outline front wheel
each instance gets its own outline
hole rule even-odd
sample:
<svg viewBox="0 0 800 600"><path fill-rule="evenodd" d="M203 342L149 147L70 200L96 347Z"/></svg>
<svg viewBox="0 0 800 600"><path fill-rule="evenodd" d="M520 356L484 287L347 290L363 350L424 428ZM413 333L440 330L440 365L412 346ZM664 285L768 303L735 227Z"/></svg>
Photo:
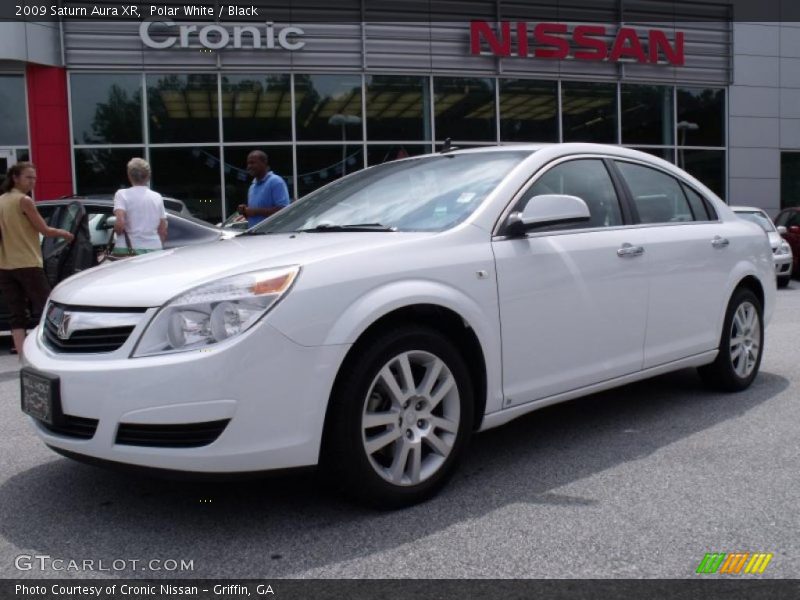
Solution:
<svg viewBox="0 0 800 600"><path fill-rule="evenodd" d="M437 331L421 327L408 327L384 333L374 339L346 364L332 397L321 463L333 480L346 493L381 508L395 508L421 502L436 493L452 473L470 435L473 422L473 392L467 368L461 355L450 341Z"/></svg>
<svg viewBox="0 0 800 600"><path fill-rule="evenodd" d="M783 276L777 277L777 287L779 288L783 288L787 287L790 282L791 278L791 275L785 275L787 276Z"/></svg>
<svg viewBox="0 0 800 600"><path fill-rule="evenodd" d="M750 386L758 373L763 352L763 310L760 301L750 289L740 288L734 292L727 309L717 357L713 363L699 368L699 373L705 382L712 387L725 391L734 392L743 390Z"/></svg>

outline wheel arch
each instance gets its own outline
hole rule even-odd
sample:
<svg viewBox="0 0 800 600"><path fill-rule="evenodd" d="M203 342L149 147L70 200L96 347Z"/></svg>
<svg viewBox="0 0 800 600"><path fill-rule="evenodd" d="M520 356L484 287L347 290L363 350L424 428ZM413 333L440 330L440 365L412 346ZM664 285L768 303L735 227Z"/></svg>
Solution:
<svg viewBox="0 0 800 600"><path fill-rule="evenodd" d="M473 429L478 430L481 426L485 410L487 397L487 369L485 353L477 335L468 321L453 309L435 303L419 303L405 306L391 310L374 321L361 333L350 348L339 366L331 391L331 398L335 395L350 364L360 356L362 349L383 333L406 324L424 325L440 333L452 342L464 359L467 366L473 389L474 404L473 409ZM323 442L320 449L321 453L326 446L326 438L332 413L333 402L328 401L323 428Z"/></svg>
<svg viewBox="0 0 800 600"><path fill-rule="evenodd" d="M734 290L741 288L748 289L755 294L761 304L763 310L765 310L765 295L763 287L758 278L752 275L748 275L739 281Z"/></svg>

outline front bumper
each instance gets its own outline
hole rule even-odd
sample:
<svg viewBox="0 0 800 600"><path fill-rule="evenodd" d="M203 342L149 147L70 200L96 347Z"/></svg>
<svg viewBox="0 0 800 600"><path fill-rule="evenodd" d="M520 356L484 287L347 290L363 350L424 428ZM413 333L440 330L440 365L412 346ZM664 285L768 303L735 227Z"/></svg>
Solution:
<svg viewBox="0 0 800 600"><path fill-rule="evenodd" d="M39 339L38 330L26 339L25 356L30 367L58 376L63 414L79 419L98 421L91 439L82 439L66 432L55 432L35 419L31 419L40 438L49 446L89 458L151 468L202 473L238 473L307 466L317 463L326 408L335 375L350 345L306 347L291 341L264 321L224 347L159 356L132 359L125 356L97 360L98 355L67 355L54 353ZM198 447L165 447L119 443L124 429L139 431L166 430L212 422L227 422L212 442Z"/></svg>
<svg viewBox="0 0 800 600"><path fill-rule="evenodd" d="M777 276L782 277L788 276L791 274L793 263L793 254L784 254L782 255L773 255L773 257L775 268L775 272Z"/></svg>

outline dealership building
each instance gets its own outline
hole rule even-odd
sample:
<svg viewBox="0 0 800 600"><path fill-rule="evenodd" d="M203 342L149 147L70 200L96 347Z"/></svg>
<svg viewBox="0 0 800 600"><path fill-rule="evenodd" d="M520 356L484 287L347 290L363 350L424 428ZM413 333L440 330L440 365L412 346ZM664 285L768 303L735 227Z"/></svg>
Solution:
<svg viewBox="0 0 800 600"><path fill-rule="evenodd" d="M566 1L523 2L488 0L433 5L434 0L395 3L367 0L341 0L326 15L295 9L186 20L178 3L174 12L111 20L76 13L61 20L0 21L0 169L22 159L38 164L37 200L72 194L110 194L126 183L125 163L136 155L152 162L154 189L187 202L192 211L210 221L219 221L245 200L249 178L244 168L249 150L263 149L295 199L345 174L389 160L436 151L449 138L458 147L535 142L591 142L620 144L655 154L688 170L730 203L762 206L774 215L783 206L800 205L800 21L739 22L731 3L639 0L595 0L589 9L571 9Z"/></svg>

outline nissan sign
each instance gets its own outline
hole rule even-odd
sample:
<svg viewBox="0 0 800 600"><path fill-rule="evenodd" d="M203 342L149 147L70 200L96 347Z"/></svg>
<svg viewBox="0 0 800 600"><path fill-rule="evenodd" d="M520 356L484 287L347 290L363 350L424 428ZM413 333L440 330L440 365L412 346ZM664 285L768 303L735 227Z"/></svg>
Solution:
<svg viewBox="0 0 800 600"><path fill-rule="evenodd" d="M674 35L674 43L670 43L666 33L659 29L648 29L646 35L640 36L636 29L623 26L609 31L604 25L577 25L571 29L563 23L500 22L498 32L486 21L472 21L470 25L470 50L473 55L483 54L484 42L491 55L507 57L513 56L552 59L572 59L592 61L634 61L638 63L684 65L684 32L676 31ZM614 36L610 42L605 41L606 36Z"/></svg>
<svg viewBox="0 0 800 600"><path fill-rule="evenodd" d="M191 47L195 39L202 47L215 50L231 47L237 49L244 48L265 49L269 50L279 48L290 51L299 50L305 46L305 42L296 38L305 34L302 28L293 26L278 28L270 21L259 27L252 25L235 26L230 29L217 24L212 24L203 26L182 24L178 25L170 20L149 20L141 23L139 30L140 38L144 45L156 49L166 49L174 47L185 48ZM156 32L160 33L156 40L152 35ZM156 29L155 25L161 25Z"/></svg>

